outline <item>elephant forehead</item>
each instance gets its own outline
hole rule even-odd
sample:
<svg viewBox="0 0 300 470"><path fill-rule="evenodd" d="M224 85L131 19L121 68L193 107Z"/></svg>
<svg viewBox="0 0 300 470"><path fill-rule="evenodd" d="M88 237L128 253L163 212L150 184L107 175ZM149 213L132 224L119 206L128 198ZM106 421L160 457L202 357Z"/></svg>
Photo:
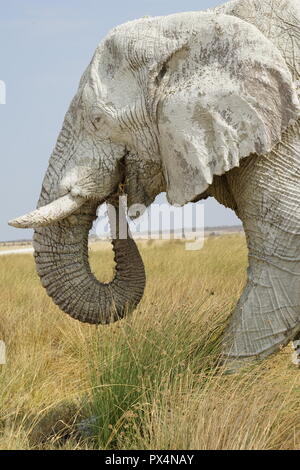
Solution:
<svg viewBox="0 0 300 470"><path fill-rule="evenodd" d="M146 70L167 59L173 51L186 44L203 53L197 55L198 62L202 64L209 60L228 61L228 51L232 53L233 58L239 57L244 60L249 60L251 56L266 54L266 59L274 56L274 45L270 42L268 47L265 36L254 26L234 16L226 15L219 15L202 12L189 12L160 17L144 18L121 25L112 30L106 38L100 44L97 49L91 66L97 69L104 88L104 83L112 89L117 82L122 88L122 83L130 81L126 86L130 94L133 77L142 70Z"/></svg>
<svg viewBox="0 0 300 470"><path fill-rule="evenodd" d="M125 58L117 48L108 45L111 41L106 40L98 46L93 59L90 65L89 75L88 80L91 92L94 96L94 98L99 99L109 106L117 108L122 108L133 102L138 98L140 91Z"/></svg>
<svg viewBox="0 0 300 470"><path fill-rule="evenodd" d="M164 17L144 18L123 24L113 29L97 48L89 68L89 79L95 94L107 103L119 108L135 101L141 93L141 88L145 87L149 78L149 68L162 60L182 42L186 41L191 30L200 30L200 21L203 17L203 13L186 13ZM205 21L212 21L214 15L204 14ZM208 41L207 35L203 34L202 41Z"/></svg>
<svg viewBox="0 0 300 470"><path fill-rule="evenodd" d="M174 44L182 44L183 40L192 40L196 42L201 42L203 49L216 40L225 44L229 37L237 41L241 39L240 34L245 34L241 37L243 42L247 36L253 39L258 39L262 33L258 32L256 27L251 24L231 15L216 15L215 13L203 12L186 12L165 16L149 18L144 18L125 23L113 29L99 46L98 50L102 55L106 50L107 56L114 59L114 64L110 64L108 74L113 77L117 69L123 65L125 61L129 61L132 68L139 67L160 58L166 51L170 53L170 49L174 48Z"/></svg>

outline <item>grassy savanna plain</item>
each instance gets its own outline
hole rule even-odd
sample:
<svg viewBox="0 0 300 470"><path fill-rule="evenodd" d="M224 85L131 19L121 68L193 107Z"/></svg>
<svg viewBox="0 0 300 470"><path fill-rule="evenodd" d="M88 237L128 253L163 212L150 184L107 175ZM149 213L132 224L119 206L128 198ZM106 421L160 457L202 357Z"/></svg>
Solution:
<svg viewBox="0 0 300 470"><path fill-rule="evenodd" d="M0 366L0 449L172 449L300 449L300 372L290 361L290 345L269 359L228 376L219 364L222 334L245 282L247 261L245 240L242 234L208 238L201 251L185 251L183 242L139 242L147 273L147 286L143 300L132 316L113 325L97 327L81 324L59 311L41 286L36 273L32 255L0 256L1 304L0 338L6 342L8 364ZM90 252L91 265L98 278L106 282L112 278L113 259L109 244L94 245ZM89 425L79 424L93 417Z"/></svg>

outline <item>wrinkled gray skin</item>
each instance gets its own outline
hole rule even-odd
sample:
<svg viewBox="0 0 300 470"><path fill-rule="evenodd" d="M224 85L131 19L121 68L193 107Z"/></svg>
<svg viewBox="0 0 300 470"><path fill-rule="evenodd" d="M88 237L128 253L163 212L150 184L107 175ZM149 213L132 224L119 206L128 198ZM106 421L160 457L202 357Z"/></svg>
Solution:
<svg viewBox="0 0 300 470"><path fill-rule="evenodd" d="M186 13L158 18L146 18L125 24L113 30L101 43L81 80L78 91L68 111L45 177L38 206L43 208L13 222L15 226L35 226L34 245L37 270L48 293L60 308L81 321L92 323L108 323L121 317L136 306L143 294L145 275L142 261L133 240L114 240L118 273L110 285L101 284L93 276L88 265L87 244L88 232L95 217L97 206L117 194L119 182L125 183L129 206L137 202L148 206L160 192L166 191L169 202L180 205L212 196L227 207L232 208L243 222L249 250L248 282L233 315L224 343L224 354L230 361L265 357L296 337L300 330L300 157L300 107L297 82L300 78L300 11L297 0L237 0L205 13Z"/></svg>

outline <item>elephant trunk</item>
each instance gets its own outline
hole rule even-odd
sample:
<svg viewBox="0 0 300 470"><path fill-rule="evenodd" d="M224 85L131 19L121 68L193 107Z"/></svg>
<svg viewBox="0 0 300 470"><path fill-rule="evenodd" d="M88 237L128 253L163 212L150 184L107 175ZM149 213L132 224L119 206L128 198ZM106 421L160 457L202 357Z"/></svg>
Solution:
<svg viewBox="0 0 300 470"><path fill-rule="evenodd" d="M103 191L103 196L91 197L73 194L70 188L62 191L62 176L70 175L68 165L72 157L79 162L82 155L93 154L92 143L81 134L82 124L81 114L77 112L80 94L73 99L66 116L45 176L37 209L32 212L10 222L13 226L26 228L30 227L35 229L33 241L37 271L48 294L61 309L78 320L93 324L105 324L118 320L135 308L142 297L145 285L145 274L143 262L133 239L129 236L126 218L122 216L126 230L123 230L122 238L118 236L118 226L112 242L115 254L116 270L114 280L107 284L99 282L91 272L88 256L88 235L96 215L97 206L116 191L119 174L117 168L113 173L100 175L103 186L97 185L97 189ZM99 150L104 156L115 149L110 142L107 149L104 145ZM77 173L84 181L77 180L82 186L85 180L83 174L85 167L80 167ZM97 175L97 167L94 172L90 169L89 173ZM118 214L123 209L116 207ZM87 184L94 182L87 179ZM119 153L124 149L118 148Z"/></svg>
<svg viewBox="0 0 300 470"><path fill-rule="evenodd" d="M300 196L299 174L300 170L300 123L298 122L289 129L276 149L266 156L254 156L242 162L241 168L231 171L227 178L238 207L237 212L244 225L249 253L248 281L232 317L229 329L225 339L225 354L227 358L236 359L265 357L285 345L296 336L300 329L300 208L299 204Z"/></svg>
<svg viewBox="0 0 300 470"><path fill-rule="evenodd" d="M145 285L145 273L142 259L133 238L121 239L117 238L112 241L113 249L115 253L116 271L113 281L107 284L99 282L91 271L88 258L88 234L96 215L97 206L87 203L79 209L75 215L49 226L36 229L34 235L34 245L36 266L43 285L56 304L64 311L80 321L95 324L107 324L120 319L136 307L142 297Z"/></svg>

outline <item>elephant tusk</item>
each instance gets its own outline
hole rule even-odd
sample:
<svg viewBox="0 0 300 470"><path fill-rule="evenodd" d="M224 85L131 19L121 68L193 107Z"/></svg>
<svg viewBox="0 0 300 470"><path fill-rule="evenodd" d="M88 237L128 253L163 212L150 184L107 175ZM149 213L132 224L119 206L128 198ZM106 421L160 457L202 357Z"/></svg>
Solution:
<svg viewBox="0 0 300 470"><path fill-rule="evenodd" d="M66 195L59 198L54 201L31 212L15 219L9 221L8 224L14 227L19 228L36 228L49 225L58 221L72 214L86 202L86 199L79 197L73 197L70 193Z"/></svg>

